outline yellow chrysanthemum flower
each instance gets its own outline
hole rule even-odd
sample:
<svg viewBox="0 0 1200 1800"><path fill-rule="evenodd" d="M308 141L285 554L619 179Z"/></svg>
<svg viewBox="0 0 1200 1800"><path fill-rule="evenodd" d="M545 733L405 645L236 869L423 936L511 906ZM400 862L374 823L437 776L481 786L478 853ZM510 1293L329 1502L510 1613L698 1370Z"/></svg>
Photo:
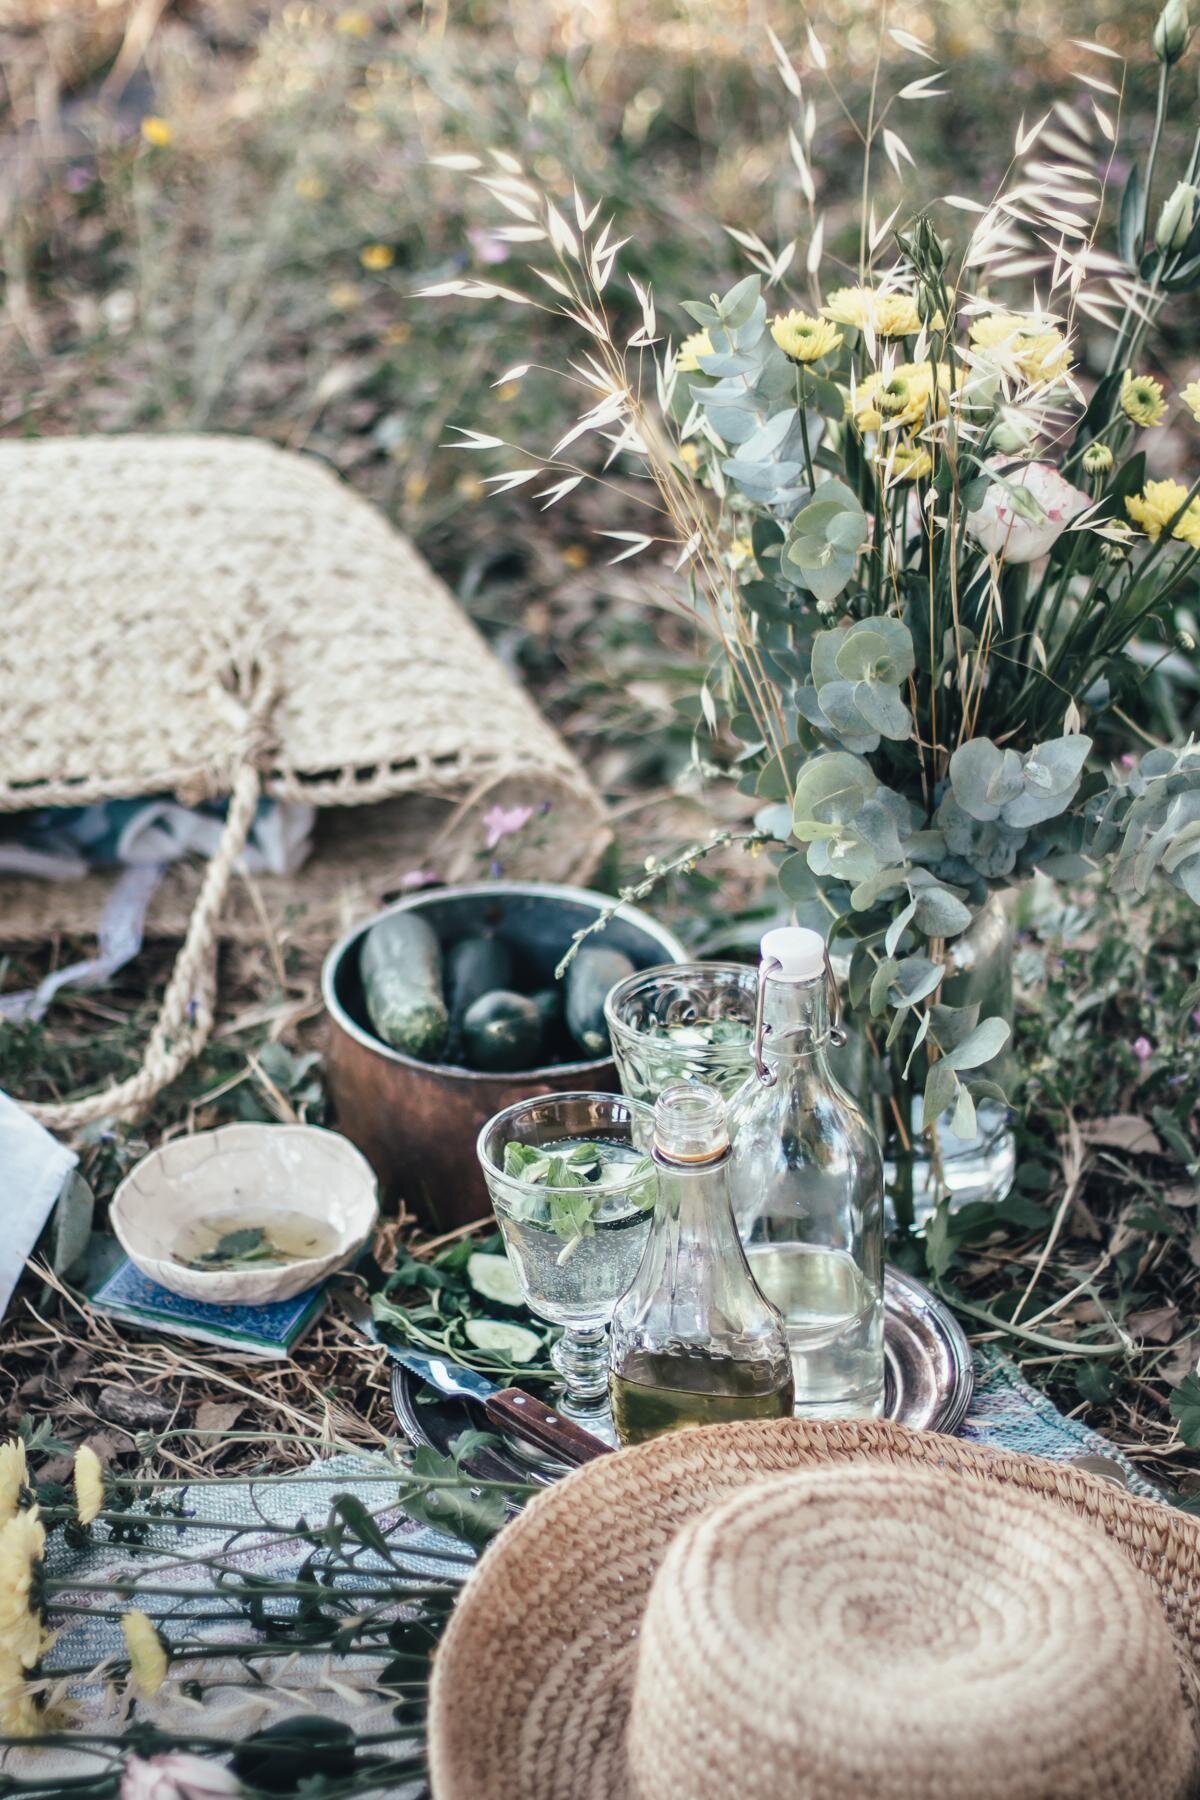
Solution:
<svg viewBox="0 0 1200 1800"><path fill-rule="evenodd" d="M74 1483L77 1511L80 1524L87 1526L93 1523L105 1506L105 1488L103 1467L94 1450L85 1443L77 1450L74 1462Z"/></svg>
<svg viewBox="0 0 1200 1800"><path fill-rule="evenodd" d="M1141 495L1127 497L1125 504L1129 515L1155 542L1187 499L1189 490L1180 483L1172 480L1147 481ZM1200 498L1192 500L1172 528L1171 535L1187 543L1193 548L1200 549Z"/></svg>
<svg viewBox="0 0 1200 1800"><path fill-rule="evenodd" d="M920 331L922 324L914 296L902 293L882 293L872 288L850 287L834 291L820 310L825 319L863 329L869 326L877 336L888 338L914 335ZM939 311L930 322L932 328L941 329L945 323Z"/></svg>
<svg viewBox="0 0 1200 1800"><path fill-rule="evenodd" d="M880 431L884 425L910 427L920 424L933 407L934 371L930 362L919 364L900 364L889 374L875 372L868 375L858 386L855 399L854 417L860 431ZM944 415L949 387L949 371L940 364L937 371L938 400L937 413Z"/></svg>
<svg viewBox="0 0 1200 1800"><path fill-rule="evenodd" d="M374 243L364 247L360 253L360 262L364 269L374 272L382 272L391 267L395 259L395 251L391 246L380 243Z"/></svg>
<svg viewBox="0 0 1200 1800"><path fill-rule="evenodd" d="M680 345L676 358L676 370L680 373L700 372L699 356L712 356L714 351L708 331L703 330L687 336Z"/></svg>
<svg viewBox="0 0 1200 1800"><path fill-rule="evenodd" d="M169 1654L154 1624L146 1614L136 1609L122 1615L121 1624L133 1678L145 1697L154 1697L166 1679L169 1667Z"/></svg>
<svg viewBox="0 0 1200 1800"><path fill-rule="evenodd" d="M1196 422L1200 424L1200 379L1187 384L1180 392L1179 399L1188 408Z"/></svg>
<svg viewBox="0 0 1200 1800"><path fill-rule="evenodd" d="M1084 471L1091 475L1104 474L1111 470L1114 464L1114 454L1109 445L1096 441L1088 445L1083 452L1081 461Z"/></svg>
<svg viewBox="0 0 1200 1800"><path fill-rule="evenodd" d="M978 351L1010 362L1026 381L1037 383L1054 380L1066 373L1072 362L1071 350L1061 331L1051 323L1035 316L999 312L974 319L969 326L970 341Z"/></svg>
<svg viewBox="0 0 1200 1800"><path fill-rule="evenodd" d="M835 351L844 341L843 335L827 320L794 310L775 318L771 327L772 338L778 347L790 361L799 364L808 364Z"/></svg>
<svg viewBox="0 0 1200 1800"><path fill-rule="evenodd" d="M165 148L172 143L174 136L174 129L168 120L159 116L149 115L141 120L140 129L143 140L154 148Z"/></svg>
<svg viewBox="0 0 1200 1800"><path fill-rule="evenodd" d="M1158 425L1166 414L1167 408L1162 385L1149 376L1136 376L1128 370L1123 379L1120 394L1120 407L1127 417L1136 425L1146 428Z"/></svg>
<svg viewBox="0 0 1200 1800"><path fill-rule="evenodd" d="M37 1508L18 1512L0 1528L0 1645L20 1658L27 1667L33 1666L40 1654L42 1639L40 1598L37 1591L45 1549L45 1534Z"/></svg>
<svg viewBox="0 0 1200 1800"><path fill-rule="evenodd" d="M927 449L919 445L899 444L889 449L883 465L889 469L892 480L914 481L925 478L932 473L933 464L931 455Z"/></svg>
<svg viewBox="0 0 1200 1800"><path fill-rule="evenodd" d="M13 1737L33 1737L43 1728L41 1714L27 1678L27 1672L19 1656L7 1648L0 1648L0 1729L5 1735Z"/></svg>
<svg viewBox="0 0 1200 1800"><path fill-rule="evenodd" d="M22 1495L28 1484L28 1474L24 1441L18 1438L0 1445L0 1525L14 1517L20 1508Z"/></svg>

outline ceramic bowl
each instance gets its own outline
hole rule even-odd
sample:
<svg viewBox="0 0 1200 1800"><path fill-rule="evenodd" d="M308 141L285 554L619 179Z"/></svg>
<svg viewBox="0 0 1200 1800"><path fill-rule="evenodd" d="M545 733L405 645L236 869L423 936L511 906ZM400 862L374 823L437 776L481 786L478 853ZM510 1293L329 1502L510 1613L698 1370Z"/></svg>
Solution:
<svg viewBox="0 0 1200 1800"><path fill-rule="evenodd" d="M244 1123L174 1139L143 1159L119 1185L111 1206L111 1225L124 1251L145 1276L173 1292L198 1301L221 1305L258 1305L286 1299L313 1286L349 1262L370 1238L378 1210L376 1177L363 1155L340 1134L306 1125ZM174 1254L182 1232L198 1219L241 1211L263 1221L273 1213L304 1213L333 1231L333 1243L321 1254L285 1263L210 1270L187 1266Z"/></svg>

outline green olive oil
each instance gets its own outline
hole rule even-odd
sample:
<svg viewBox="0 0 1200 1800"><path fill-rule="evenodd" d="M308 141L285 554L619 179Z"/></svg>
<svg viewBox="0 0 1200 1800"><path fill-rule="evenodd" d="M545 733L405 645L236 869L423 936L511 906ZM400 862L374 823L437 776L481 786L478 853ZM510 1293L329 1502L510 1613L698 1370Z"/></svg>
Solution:
<svg viewBox="0 0 1200 1800"><path fill-rule="evenodd" d="M682 1358L668 1354L636 1354L628 1358L619 1372L610 1373L610 1402L619 1442L628 1447L669 1431L746 1419L768 1419L790 1417L793 1409L793 1385L789 1374L782 1383L764 1389L763 1380L773 1372L770 1365L755 1365L728 1358Z"/></svg>

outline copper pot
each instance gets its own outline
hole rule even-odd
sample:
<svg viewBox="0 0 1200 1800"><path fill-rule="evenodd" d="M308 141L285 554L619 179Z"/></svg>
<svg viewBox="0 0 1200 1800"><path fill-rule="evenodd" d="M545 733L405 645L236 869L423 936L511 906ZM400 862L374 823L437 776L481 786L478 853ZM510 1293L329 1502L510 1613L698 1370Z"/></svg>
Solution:
<svg viewBox="0 0 1200 1800"><path fill-rule="evenodd" d="M359 952L364 935L380 916L418 909L445 945L480 931L503 935L546 985L575 933L613 903L608 896L580 888L516 882L487 882L413 895L352 929L330 952L323 967L322 990L328 1020L327 1077L338 1129L359 1146L377 1172L385 1202L403 1199L428 1229L442 1233L487 1215L490 1200L474 1154L478 1131L496 1112L523 1098L558 1091L619 1091L619 1082L612 1057L556 1064L526 1073L496 1075L417 1060L382 1043L367 1022L359 974ZM673 934L641 910L625 904L592 941L624 951L638 968L684 958L685 950Z"/></svg>

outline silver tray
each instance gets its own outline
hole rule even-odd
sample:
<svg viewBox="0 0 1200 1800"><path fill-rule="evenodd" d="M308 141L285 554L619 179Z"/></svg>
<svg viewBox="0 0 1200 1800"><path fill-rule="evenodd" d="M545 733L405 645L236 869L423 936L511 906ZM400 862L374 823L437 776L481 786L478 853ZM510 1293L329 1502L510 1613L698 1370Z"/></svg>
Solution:
<svg viewBox="0 0 1200 1800"><path fill-rule="evenodd" d="M915 1277L889 1266L885 1273L885 1416L912 1428L954 1434L965 1420L973 1392L972 1359L965 1335L947 1308ZM455 1438L468 1427L491 1430L480 1407L438 1395L400 1365L392 1366L392 1400L398 1420L409 1441L448 1454ZM475 1452L464 1464L467 1472L483 1479L546 1479L519 1453L501 1443Z"/></svg>

